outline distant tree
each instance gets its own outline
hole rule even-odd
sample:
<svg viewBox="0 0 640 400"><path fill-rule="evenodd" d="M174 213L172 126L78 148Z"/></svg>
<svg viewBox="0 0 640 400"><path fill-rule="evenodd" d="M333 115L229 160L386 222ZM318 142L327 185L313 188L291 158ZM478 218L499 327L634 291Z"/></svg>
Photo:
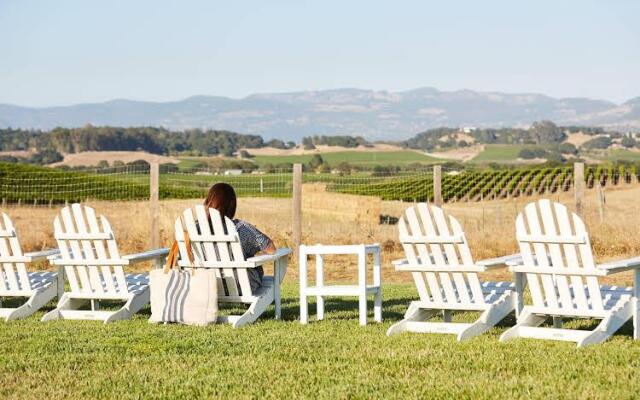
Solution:
<svg viewBox="0 0 640 400"><path fill-rule="evenodd" d="M100 160L97 164L97 168L108 168L109 166L109 165L108 161L104 160Z"/></svg>
<svg viewBox="0 0 640 400"><path fill-rule="evenodd" d="M240 158L248 159L253 157L249 152L245 150L242 150L239 152Z"/></svg>
<svg viewBox="0 0 640 400"><path fill-rule="evenodd" d="M303 147L306 150L312 150L316 148L313 142L313 138L309 137L304 137L302 141Z"/></svg>
<svg viewBox="0 0 640 400"><path fill-rule="evenodd" d="M373 167L372 171L372 175L375 176L383 176L388 175L392 173L399 172L400 168L401 167L388 165L388 166L377 165Z"/></svg>
<svg viewBox="0 0 640 400"><path fill-rule="evenodd" d="M147 161L143 160L136 160L126 164L127 166L134 167L136 171L149 171L150 169L150 165Z"/></svg>
<svg viewBox="0 0 640 400"><path fill-rule="evenodd" d="M290 148L294 148L296 147L296 143L292 141L288 141L287 144L287 148L292 149Z"/></svg>
<svg viewBox="0 0 640 400"><path fill-rule="evenodd" d="M612 141L610 137L606 136L600 136L592 139L584 143L583 143L581 147L587 149L606 149L610 147L612 143Z"/></svg>
<svg viewBox="0 0 640 400"><path fill-rule="evenodd" d="M456 144L460 147L468 147L468 142L464 140L461 140Z"/></svg>
<svg viewBox="0 0 640 400"><path fill-rule="evenodd" d="M336 168L340 173L341 175L350 174L352 167L348 162L344 161L343 161L336 166Z"/></svg>
<svg viewBox="0 0 640 400"><path fill-rule="evenodd" d="M266 143L267 148L268 147L271 147L279 149L286 149L287 147L287 145L281 140L277 139L273 139Z"/></svg>
<svg viewBox="0 0 640 400"><path fill-rule="evenodd" d="M318 154L314 154L308 163L308 165L311 170L315 170L323 164L324 162L323 158Z"/></svg>
<svg viewBox="0 0 640 400"><path fill-rule="evenodd" d="M545 149L539 148L523 148L519 153L519 157L523 159L527 159L544 158L548 155L548 153Z"/></svg>
<svg viewBox="0 0 640 400"><path fill-rule="evenodd" d="M544 120L539 122L534 122L530 129L530 135L532 140L537 144L541 144L560 143L566 138L566 134L551 121Z"/></svg>
<svg viewBox="0 0 640 400"><path fill-rule="evenodd" d="M167 173L175 173L179 172L179 166L173 163L164 163L159 166L160 173L166 174Z"/></svg>
<svg viewBox="0 0 640 400"><path fill-rule="evenodd" d="M557 148L559 153L565 154L569 154L574 155L578 154L578 150L575 145L574 145L570 143L561 143Z"/></svg>
<svg viewBox="0 0 640 400"><path fill-rule="evenodd" d="M274 173L275 171L275 167L273 164L269 163L262 165L261 170L262 170L268 173Z"/></svg>
<svg viewBox="0 0 640 400"><path fill-rule="evenodd" d="M51 149L47 149L34 154L28 159L29 163L35 164L39 164L44 165L59 162L63 160L63 156L58 152Z"/></svg>
<svg viewBox="0 0 640 400"><path fill-rule="evenodd" d="M635 139L627 136L626 136L622 139L621 143L623 147L628 148L632 148L636 146L636 144L637 144Z"/></svg>
<svg viewBox="0 0 640 400"><path fill-rule="evenodd" d="M19 159L13 156L5 155L1 155L0 158L0 162L7 163L18 163L19 161Z"/></svg>
<svg viewBox="0 0 640 400"><path fill-rule="evenodd" d="M544 158L546 158L549 163L554 164L558 164L562 163L567 160L559 153L557 152L547 152Z"/></svg>

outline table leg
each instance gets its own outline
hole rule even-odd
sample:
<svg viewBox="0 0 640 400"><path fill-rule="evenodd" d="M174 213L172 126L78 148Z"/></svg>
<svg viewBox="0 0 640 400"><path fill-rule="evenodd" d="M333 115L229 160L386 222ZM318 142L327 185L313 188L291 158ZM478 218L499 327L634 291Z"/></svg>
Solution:
<svg viewBox="0 0 640 400"><path fill-rule="evenodd" d="M640 339L640 309L639 311L640 303L640 271L637 267L634 270L634 280L632 304L633 310L633 335L635 340Z"/></svg>
<svg viewBox="0 0 640 400"><path fill-rule="evenodd" d="M367 303L366 280L366 257L365 248L363 245L358 255L358 264L359 286L359 319L360 325L365 326L367 322Z"/></svg>
<svg viewBox="0 0 640 400"><path fill-rule="evenodd" d="M162 269L166 263L166 257L158 257L154 259L153 264L155 269Z"/></svg>
<svg viewBox="0 0 640 400"><path fill-rule="evenodd" d="M316 257L316 287L320 288L324 286L323 269L324 267L323 256L319 254ZM317 313L317 319L320 320L324 319L324 299L322 295L316 295Z"/></svg>
<svg viewBox="0 0 640 400"><path fill-rule="evenodd" d="M377 322L382 322L382 294L381 271L381 261L380 252L376 251L374 254L373 277L373 285L378 288L375 295L374 306L374 320Z"/></svg>
<svg viewBox="0 0 640 400"><path fill-rule="evenodd" d="M65 290L64 284L65 282L65 276L64 267L62 266L58 266L57 285L57 297L58 301L61 299L64 294Z"/></svg>
<svg viewBox="0 0 640 400"><path fill-rule="evenodd" d="M300 296L300 323L305 325L308 321L308 307L306 295L307 279L307 257L306 252L303 251L303 246L300 246L299 261L299 274Z"/></svg>
<svg viewBox="0 0 640 400"><path fill-rule="evenodd" d="M524 274L520 272L515 272L515 285L516 289L514 294L515 298L515 308L516 318L520 318L519 317L524 307Z"/></svg>
<svg viewBox="0 0 640 400"><path fill-rule="evenodd" d="M275 314L275 318L280 321L281 317L281 289L280 284L281 276L281 272L283 268L283 263L287 262L286 256L285 258L281 258L275 261L274 268L274 296Z"/></svg>

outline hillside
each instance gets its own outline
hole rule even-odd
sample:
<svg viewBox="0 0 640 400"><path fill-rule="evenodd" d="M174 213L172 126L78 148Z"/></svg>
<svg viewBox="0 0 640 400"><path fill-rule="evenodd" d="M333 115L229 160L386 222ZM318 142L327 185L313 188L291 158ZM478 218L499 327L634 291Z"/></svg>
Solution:
<svg viewBox="0 0 640 400"><path fill-rule="evenodd" d="M513 94L493 92L479 92L470 90L442 91L432 88L421 88L415 90L396 92L349 89L256 94L240 99L212 96L195 96L180 101L158 102L115 100L109 102L44 108L33 108L10 105L0 105L0 127L13 127L51 129L57 126L79 127L87 124L121 126L161 126L170 129L209 128L261 135L267 139L274 138L298 141L304 136L318 134L339 135L359 135L368 140L388 139L393 140L405 139L421 131L440 126L467 126L488 127L527 126L536 120L549 119L563 125L596 125L616 129L640 128L640 98L632 99L622 104L616 104L608 101L583 98L554 98L539 94L527 93Z"/></svg>

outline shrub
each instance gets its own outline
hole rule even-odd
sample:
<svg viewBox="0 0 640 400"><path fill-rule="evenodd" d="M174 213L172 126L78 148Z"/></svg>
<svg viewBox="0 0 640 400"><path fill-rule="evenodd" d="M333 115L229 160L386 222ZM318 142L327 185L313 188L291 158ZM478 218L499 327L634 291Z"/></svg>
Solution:
<svg viewBox="0 0 640 400"><path fill-rule="evenodd" d="M570 143L563 143L558 146L558 151L563 154L569 154L574 155L578 154L578 150L575 145L574 145Z"/></svg>
<svg viewBox="0 0 640 400"><path fill-rule="evenodd" d="M532 148L525 148L519 151L519 158L526 159L545 158L547 155L547 151L544 149L536 147Z"/></svg>
<svg viewBox="0 0 640 400"><path fill-rule="evenodd" d="M582 145L583 148L590 149L605 149L609 148L612 143L612 141L610 137L604 136L600 136L602 137L597 137L586 142Z"/></svg>
<svg viewBox="0 0 640 400"><path fill-rule="evenodd" d="M626 137L626 136L622 139L621 143L623 147L627 148L631 148L635 147L637 143L635 139L630 137Z"/></svg>

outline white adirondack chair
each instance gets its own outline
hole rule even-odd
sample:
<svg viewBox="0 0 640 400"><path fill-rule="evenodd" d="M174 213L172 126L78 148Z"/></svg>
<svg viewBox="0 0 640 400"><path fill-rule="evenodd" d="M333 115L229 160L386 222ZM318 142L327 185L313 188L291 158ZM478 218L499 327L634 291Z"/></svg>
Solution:
<svg viewBox="0 0 640 400"><path fill-rule="evenodd" d="M15 308L0 308L0 317L8 321L29 316L53 299L57 294L58 287L57 274L53 272L27 272L26 264L47 259L57 254L59 250L50 250L28 253L23 253L14 227L11 220L7 214L1 212L0 229L0 298L5 297L24 297L29 299L23 304Z"/></svg>
<svg viewBox="0 0 640 400"><path fill-rule="evenodd" d="M477 273L486 271L493 267L504 267L507 261L517 259L518 255L507 256L475 263L472 258L465 235L458 221L452 216L447 216L440 207L420 203L407 209L399 221L400 241L405 251L406 259L393 261L397 271L412 271L420 299L411 303L403 319L389 328L386 335L404 332L437 333L456 334L458 342L481 334L487 331L514 310L514 285L509 282L480 282ZM477 311L482 313L478 320L472 323L451 323L452 311ZM442 311L444 322L429 322L428 320Z"/></svg>
<svg viewBox="0 0 640 400"><path fill-rule="evenodd" d="M54 221L54 235L60 251L60 257L51 262L61 268L70 288L60 299L56 308L43 316L42 321L61 319L78 319L101 320L105 323L129 318L149 302L148 274L125 274L123 268L129 265L145 261L163 259L168 253L168 249L158 249L136 254L120 256L113 232L107 219L101 215L97 218L93 208L75 203L68 207L64 207ZM99 301L121 301L126 303L117 311L99 310ZM88 303L92 304L90 310L79 310Z"/></svg>
<svg viewBox="0 0 640 400"><path fill-rule="evenodd" d="M180 252L179 266L185 268L193 267L189 262L184 234L185 230L189 235L196 266L215 269L217 277L218 299L219 303L240 303L250 305L242 315L218 316L218 322L231 323L234 328L253 322L264 312L271 303L275 302L275 316L278 320L281 315L280 285L286 272L288 256L292 250L286 248L278 249L275 254L257 256L245 260L238 233L232 220L226 217L223 219L217 210L198 205L193 209L189 208L184 211L182 217L177 218L175 224L175 232ZM274 276L263 276L263 286L256 291L252 292L247 271L269 263L274 263Z"/></svg>
<svg viewBox="0 0 640 400"><path fill-rule="evenodd" d="M633 316L632 292L630 288L621 288L599 285L598 277L634 268L640 265L640 257L601 265L595 265L588 234L581 218L574 213L569 213L564 205L544 199L528 204L516 220L517 238L523 260L510 268L517 274L524 275L531 295L532 304L524 306L515 326L504 332L500 340L505 341L519 337L572 341L581 346L603 342ZM565 329L561 328L563 318L588 318L603 319L593 331ZM548 317L554 317L554 328L539 327Z"/></svg>

